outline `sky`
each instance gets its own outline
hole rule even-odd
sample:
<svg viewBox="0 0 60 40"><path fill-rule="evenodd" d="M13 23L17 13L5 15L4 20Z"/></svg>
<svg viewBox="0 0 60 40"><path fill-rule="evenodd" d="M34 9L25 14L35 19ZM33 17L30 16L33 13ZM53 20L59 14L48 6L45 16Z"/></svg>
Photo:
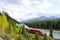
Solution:
<svg viewBox="0 0 60 40"><path fill-rule="evenodd" d="M0 0L0 12L4 11L8 13L11 17L19 21L23 21L28 20L39 17L44 16L48 17L53 16L60 17L60 0Z"/></svg>

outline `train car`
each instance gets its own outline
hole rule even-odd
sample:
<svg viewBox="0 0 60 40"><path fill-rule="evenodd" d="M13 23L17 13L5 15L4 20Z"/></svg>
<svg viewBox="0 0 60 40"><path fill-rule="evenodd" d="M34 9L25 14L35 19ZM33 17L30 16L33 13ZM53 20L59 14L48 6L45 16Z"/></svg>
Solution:
<svg viewBox="0 0 60 40"><path fill-rule="evenodd" d="M28 32L33 34L38 33L40 35L44 35L44 32L40 30L33 28L31 28L26 25L22 24L16 24L17 27L22 27L24 25L24 26Z"/></svg>
<svg viewBox="0 0 60 40"><path fill-rule="evenodd" d="M33 34L38 33L38 34L43 36L44 34L44 32L40 30L34 29L30 29L26 28L28 32Z"/></svg>

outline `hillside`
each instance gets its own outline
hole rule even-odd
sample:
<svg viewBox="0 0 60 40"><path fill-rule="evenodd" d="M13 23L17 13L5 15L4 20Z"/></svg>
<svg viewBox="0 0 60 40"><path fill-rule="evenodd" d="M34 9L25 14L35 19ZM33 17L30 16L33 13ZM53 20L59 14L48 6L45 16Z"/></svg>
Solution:
<svg viewBox="0 0 60 40"><path fill-rule="evenodd" d="M20 23L14 19L9 16L6 12L2 12L1 14L0 12L0 38L2 38L4 40L46 40L44 39L48 40L51 39L51 40L53 39L49 36L47 37L46 33L43 37L37 33L35 34L28 33L25 27L25 25L24 25L21 27L18 26L17 28L16 23L18 24L22 24Z"/></svg>
<svg viewBox="0 0 60 40"><path fill-rule="evenodd" d="M5 14L7 18L8 22L9 21L13 20L15 23L21 23L19 22L8 15L9 14L5 12Z"/></svg>

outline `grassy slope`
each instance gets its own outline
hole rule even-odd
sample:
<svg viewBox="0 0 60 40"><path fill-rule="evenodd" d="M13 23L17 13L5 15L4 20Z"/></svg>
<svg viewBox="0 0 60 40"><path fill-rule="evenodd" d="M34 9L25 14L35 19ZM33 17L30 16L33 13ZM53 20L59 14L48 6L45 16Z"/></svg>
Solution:
<svg viewBox="0 0 60 40"><path fill-rule="evenodd" d="M5 12L5 15L7 20L5 21L8 21L9 25L8 26L4 31L3 29L4 33L1 33L0 31L0 37L4 39L5 40L18 40L18 37L20 39L21 37L21 40L28 40L29 37L30 39L31 40L35 40L35 34L31 34L26 31L25 33L21 33L24 31L22 29L24 28L17 28L15 24L18 23L19 25L19 22L12 18ZM0 13L0 24L1 22L1 18L2 18ZM20 29L20 33L19 31ZM43 38L41 39L43 40ZM7 30L6 31L6 29L7 29ZM26 34L26 33L27 33L28 34ZM20 36L19 37L19 35L20 35ZM27 35L27 38L26 36ZM41 37L42 37L42 36L41 35Z"/></svg>

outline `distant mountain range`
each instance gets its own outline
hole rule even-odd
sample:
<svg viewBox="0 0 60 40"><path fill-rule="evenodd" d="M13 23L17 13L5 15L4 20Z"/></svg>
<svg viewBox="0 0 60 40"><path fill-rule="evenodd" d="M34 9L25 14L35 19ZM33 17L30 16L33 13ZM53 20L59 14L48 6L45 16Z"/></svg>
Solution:
<svg viewBox="0 0 60 40"><path fill-rule="evenodd" d="M58 19L58 17L52 16L50 17L42 16L40 17L31 19L26 21L22 21L21 23L31 22L36 21L47 20L53 20L54 18L54 20Z"/></svg>

